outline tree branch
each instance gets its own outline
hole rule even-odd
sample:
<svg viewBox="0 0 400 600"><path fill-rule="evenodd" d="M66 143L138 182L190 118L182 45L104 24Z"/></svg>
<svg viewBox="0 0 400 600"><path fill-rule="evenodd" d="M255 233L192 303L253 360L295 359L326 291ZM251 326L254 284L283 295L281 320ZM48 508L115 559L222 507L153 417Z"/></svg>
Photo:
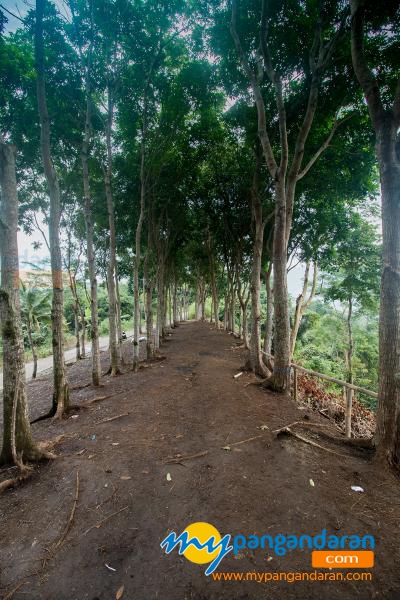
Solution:
<svg viewBox="0 0 400 600"><path fill-rule="evenodd" d="M330 132L326 139L304 168L299 172L297 176L297 180L302 179L308 172L321 155L328 147L338 127L343 123L352 117L353 115L351 114L338 121L336 118Z"/></svg>
<svg viewBox="0 0 400 600"><path fill-rule="evenodd" d="M267 0L262 0L261 26L260 33L260 45L264 61L265 68L268 76L275 89L276 102L278 111L279 127L281 152L280 169L280 173L284 178L287 169L289 153L287 131L287 125L285 105L283 94L282 78L273 68L268 45L268 27Z"/></svg>
<svg viewBox="0 0 400 600"><path fill-rule="evenodd" d="M376 79L369 67L365 58L363 38L364 30L364 12L361 0L351 0L351 47L353 67L357 78L365 96L370 114L375 130L379 128L378 122L383 112L383 107L378 84Z"/></svg>
<svg viewBox="0 0 400 600"><path fill-rule="evenodd" d="M230 30L241 65L247 76L251 85L257 109L258 117L258 133L268 168L272 178L275 180L278 168L274 155L268 134L266 124L265 106L260 87L256 77L250 66L239 38L236 27L237 19L237 0L232 0L232 6Z"/></svg>

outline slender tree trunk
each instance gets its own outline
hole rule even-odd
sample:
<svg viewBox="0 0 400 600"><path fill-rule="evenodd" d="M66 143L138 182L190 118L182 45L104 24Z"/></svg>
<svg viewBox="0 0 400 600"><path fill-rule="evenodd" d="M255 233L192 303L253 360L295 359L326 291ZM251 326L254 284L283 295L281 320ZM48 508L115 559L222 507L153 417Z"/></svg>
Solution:
<svg viewBox="0 0 400 600"><path fill-rule="evenodd" d="M268 268L265 272L266 301L266 317L265 326L264 349L265 354L266 352L267 365L270 364L268 355L272 355L272 345L273 323L273 292L271 279L272 275L272 261L271 261Z"/></svg>
<svg viewBox="0 0 400 600"><path fill-rule="evenodd" d="M96 387L100 385L101 370L99 340L98 317L98 299L96 269L96 262L94 250L94 231L92 215L92 204L90 191L88 165L87 159L88 143L84 142L82 151L83 180L85 201L84 210L86 233L86 243L90 289L91 336L92 384Z"/></svg>
<svg viewBox="0 0 400 600"><path fill-rule="evenodd" d="M254 175L252 194L252 204L254 228L253 256L252 259L251 287L252 327L249 360L247 366L249 369L262 377L268 377L268 372L266 367L265 367L261 352L261 313L260 298L262 253L263 249L264 225L262 213L262 206L259 194L259 168L260 164L258 158L258 163Z"/></svg>
<svg viewBox="0 0 400 600"><path fill-rule="evenodd" d="M74 309L73 307L74 315L74 319L75 337L75 341L76 359L77 361L81 360L81 353L80 338L79 317L79 312L77 307L75 303L74 304Z"/></svg>
<svg viewBox="0 0 400 600"><path fill-rule="evenodd" d="M160 341L162 337L164 306L163 292L164 288L164 265L163 258L159 256L159 261L157 277L157 310L156 325L155 348L158 351L160 347Z"/></svg>
<svg viewBox="0 0 400 600"><path fill-rule="evenodd" d="M34 343L32 335L32 325L29 316L28 317L27 328L28 338L32 354L33 364L33 368L32 379L36 379L37 375L37 366L38 358L35 344Z"/></svg>
<svg viewBox="0 0 400 600"><path fill-rule="evenodd" d="M0 139L0 184L1 192L0 245L1 267L0 311L3 348L3 444L0 459L0 464L14 464L21 465L22 460L37 460L44 457L32 439L27 407L24 350L21 323L19 296L19 273L17 235L18 223L18 203L15 167L15 149L11 146L4 144Z"/></svg>
<svg viewBox="0 0 400 600"><path fill-rule="evenodd" d="M291 357L293 356L297 338L302 318L306 310L309 306L315 295L317 280L317 266L315 262L314 265L312 287L308 299L306 298L308 289L311 262L307 260L303 284L302 293L297 297L294 319L291 334L291 343L290 347Z"/></svg>
<svg viewBox="0 0 400 600"><path fill-rule="evenodd" d="M135 244L134 279L134 319L133 364L133 370L137 371L139 367L139 351L140 319L141 321L140 306L139 275L141 252L141 243L142 227L144 218L146 191L145 153L146 149L145 147L146 139L145 139L147 127L145 121L142 127L141 154L141 162L140 177L141 181L140 200L140 213L136 229ZM147 104L145 95L144 112L147 113ZM146 120L146 113L143 118Z"/></svg>
<svg viewBox="0 0 400 600"><path fill-rule="evenodd" d="M173 317L174 327L177 327L179 324L178 303L177 300L177 284L175 280L173 287Z"/></svg>
<svg viewBox="0 0 400 600"><path fill-rule="evenodd" d="M108 107L106 132L107 148L107 166L104 170L104 177L109 225L110 234L109 247L109 251L110 255L107 270L108 289L109 299L109 338L110 360L110 370L111 376L117 376L120 372L117 336L117 306L115 279L116 265L116 236L115 225L114 204L111 185L112 171L112 148L111 139L113 116L113 102L111 89L109 85L108 92Z"/></svg>
<svg viewBox="0 0 400 600"><path fill-rule="evenodd" d="M122 344L122 335L121 312L121 303L119 283L118 270L118 265L116 261L115 266L115 280L116 302L116 318L117 340L117 347L119 363L123 365Z"/></svg>
<svg viewBox="0 0 400 600"><path fill-rule="evenodd" d="M64 350L63 313L64 303L62 261L59 232L61 211L60 191L58 178L52 160L50 134L50 122L47 108L45 83L43 30L44 0L36 0L36 16L35 47L37 78L37 97L41 136L41 150L44 170L50 198L49 237L53 290L52 305L52 336L53 358L53 375L54 385L52 414L60 419L69 407L69 391L64 362Z"/></svg>
<svg viewBox="0 0 400 600"><path fill-rule="evenodd" d="M153 317L152 302L153 288L151 279L149 273L148 257L149 251L149 244L147 253L145 258L144 265L144 283L146 299L146 354L147 360L151 359L153 355Z"/></svg>
<svg viewBox="0 0 400 600"><path fill-rule="evenodd" d="M101 373L98 320L98 298L96 268L96 262L94 248L94 229L92 213L92 204L89 175L88 160L90 138L91 126L91 111L90 88L89 75L87 72L86 79L86 113L84 137L82 147L81 157L83 176L84 200L84 213L86 232L86 247L90 288L91 335L92 382L93 386L100 386Z"/></svg>
<svg viewBox="0 0 400 600"><path fill-rule="evenodd" d="M82 359L86 358L86 322L85 311L83 307L81 307L80 315L81 325L81 355Z"/></svg>
<svg viewBox="0 0 400 600"><path fill-rule="evenodd" d="M210 277L211 281L212 303L212 311L216 328L218 329L220 328L219 321L219 305L217 287L216 280L215 263L215 259L213 253L213 248L211 236L210 231L208 234L208 251L209 255Z"/></svg>

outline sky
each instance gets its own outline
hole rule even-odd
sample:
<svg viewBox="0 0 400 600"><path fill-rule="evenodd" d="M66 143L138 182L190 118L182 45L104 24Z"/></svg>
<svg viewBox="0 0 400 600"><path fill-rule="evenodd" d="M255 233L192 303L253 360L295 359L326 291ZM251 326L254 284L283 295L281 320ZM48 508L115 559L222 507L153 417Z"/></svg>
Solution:
<svg viewBox="0 0 400 600"><path fill-rule="evenodd" d="M20 265L21 270L29 270L32 264L40 265L40 262L48 258L48 252L42 236L40 232L36 232L29 236L21 230L18 234ZM300 264L288 273L288 285L289 293L295 297L300 293L302 285L302 280L304 272L304 265ZM34 7L35 4L33 0L0 0L0 4L14 14L24 16L29 9ZM9 20L6 26L6 31L10 32L14 31L20 24L19 20L6 13L6 15ZM37 242L41 243L41 247L37 250L32 247ZM57 3L62 7L62 0L57 0ZM44 224L42 229L47 230Z"/></svg>

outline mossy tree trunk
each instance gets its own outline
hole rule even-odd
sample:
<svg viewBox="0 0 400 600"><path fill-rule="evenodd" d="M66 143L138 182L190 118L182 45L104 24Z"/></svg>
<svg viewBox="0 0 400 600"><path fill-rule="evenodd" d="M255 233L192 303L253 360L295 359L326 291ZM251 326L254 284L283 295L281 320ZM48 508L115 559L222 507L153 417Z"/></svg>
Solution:
<svg viewBox="0 0 400 600"><path fill-rule="evenodd" d="M3 348L3 445L0 457L0 464L19 464L23 461L35 461L41 459L43 455L33 441L31 433L27 407L24 350L21 323L19 295L19 273L17 235L18 219L18 204L15 168L15 151L13 147L0 141L0 184L2 195L0 224L1 230L0 242L1 266L0 311Z"/></svg>

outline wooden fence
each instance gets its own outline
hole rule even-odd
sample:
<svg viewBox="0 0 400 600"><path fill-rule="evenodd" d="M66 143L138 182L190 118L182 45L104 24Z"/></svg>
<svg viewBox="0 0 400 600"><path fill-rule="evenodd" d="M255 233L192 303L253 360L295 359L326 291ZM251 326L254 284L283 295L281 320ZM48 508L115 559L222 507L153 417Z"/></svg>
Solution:
<svg viewBox="0 0 400 600"><path fill-rule="evenodd" d="M318 372L308 369L294 363L291 363L290 367L293 372L293 397L296 402L298 398L298 372L302 373L333 383L342 387L344 392L344 396L346 400L345 417L345 433L346 437L351 438L351 430L352 408L354 392L358 392L373 398L378 398L378 394L370 390ZM273 356L263 352L263 354L273 359Z"/></svg>

